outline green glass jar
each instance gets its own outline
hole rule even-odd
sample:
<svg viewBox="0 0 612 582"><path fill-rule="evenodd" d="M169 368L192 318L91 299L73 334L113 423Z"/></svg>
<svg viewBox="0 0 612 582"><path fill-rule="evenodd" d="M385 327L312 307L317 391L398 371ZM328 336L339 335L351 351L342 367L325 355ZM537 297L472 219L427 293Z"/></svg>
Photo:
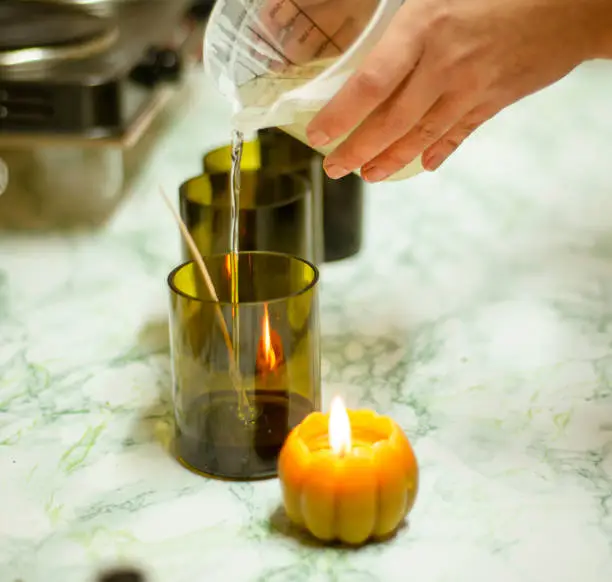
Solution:
<svg viewBox="0 0 612 582"><path fill-rule="evenodd" d="M276 476L278 454L289 432L311 412L320 409L321 401L319 312L318 307L318 269L309 262L285 254L262 252L243 252L238 254L238 303L231 303L232 287L229 272L230 254L204 257L218 300L211 297L195 264L188 262L174 269L168 277L170 292L170 324L175 424L175 448L178 460L198 473L231 479L256 479Z"/></svg>
<svg viewBox="0 0 612 582"><path fill-rule="evenodd" d="M239 201L239 232L238 249L242 251L263 251L280 252L302 257L316 263L319 255L319 246L315 230L317 223L311 186L303 176L247 170L241 173L241 189ZM231 200L229 174L212 172L185 181L179 188L180 213L201 255L208 256L228 252L231 230ZM191 258L189 250L183 242L183 257L186 261Z"/></svg>
<svg viewBox="0 0 612 582"><path fill-rule="evenodd" d="M363 181L358 175L351 174L339 180L332 180L327 177L322 166L323 159L320 154L312 150L296 139L276 128L259 130L257 139L244 144L241 167L243 172L262 171L273 174L288 173L304 177L311 187L314 227L315 255L312 260L316 263L339 261L355 255L361 250L363 230ZM204 156L203 165L204 172L210 175L219 174L229 175L231 164L231 149L229 145L212 150Z"/></svg>

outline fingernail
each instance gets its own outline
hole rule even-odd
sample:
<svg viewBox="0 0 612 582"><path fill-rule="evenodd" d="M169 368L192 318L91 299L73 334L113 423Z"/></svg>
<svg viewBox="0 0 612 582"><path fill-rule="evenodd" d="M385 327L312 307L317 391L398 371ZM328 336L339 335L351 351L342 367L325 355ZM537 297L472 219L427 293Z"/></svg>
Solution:
<svg viewBox="0 0 612 582"><path fill-rule="evenodd" d="M325 171L329 178L333 179L337 179L345 177L349 172L348 170L340 166L334 165L325 166Z"/></svg>
<svg viewBox="0 0 612 582"><path fill-rule="evenodd" d="M372 167L367 167L362 170L362 176L366 181L371 182L377 182L383 180L388 176L388 172L381 168L376 166L370 166Z"/></svg>
<svg viewBox="0 0 612 582"><path fill-rule="evenodd" d="M331 141L328 135L322 131L316 130L308 133L308 139L310 143L313 147L319 147L327 145Z"/></svg>
<svg viewBox="0 0 612 582"><path fill-rule="evenodd" d="M442 163L445 159L443 155L439 154L435 154L426 160L423 161L424 168L428 171L435 171Z"/></svg>

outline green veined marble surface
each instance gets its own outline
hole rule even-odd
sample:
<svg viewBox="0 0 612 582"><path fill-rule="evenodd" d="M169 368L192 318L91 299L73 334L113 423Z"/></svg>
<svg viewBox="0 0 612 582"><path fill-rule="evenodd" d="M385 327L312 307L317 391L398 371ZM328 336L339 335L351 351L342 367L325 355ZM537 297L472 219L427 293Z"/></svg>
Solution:
<svg viewBox="0 0 612 582"><path fill-rule="evenodd" d="M322 278L323 367L326 403L337 392L352 406L366 406L393 416L409 433L422 467L421 490L409 524L392 542L355 551L319 548L293 534L275 512L280 499L278 483L229 484L197 478L179 466L166 452L171 421L165 278L180 256L177 230L157 193L158 184L173 194L181 181L198 172L202 151L228 140L227 111L205 82L194 78L185 104L160 139L126 203L103 232L47 236L0 234L0 581L86 582L103 566L127 562L142 566L152 582L231 580L235 582L535 582L610 582L612 569L612 67L592 63L547 90L507 110L472 138L439 173L369 188L366 247L356 260L324 267Z"/></svg>

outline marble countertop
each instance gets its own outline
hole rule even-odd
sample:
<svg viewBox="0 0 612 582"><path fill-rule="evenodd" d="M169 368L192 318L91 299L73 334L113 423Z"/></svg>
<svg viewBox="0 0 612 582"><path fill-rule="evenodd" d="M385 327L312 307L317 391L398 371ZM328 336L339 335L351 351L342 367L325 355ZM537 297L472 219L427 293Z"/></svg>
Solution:
<svg viewBox="0 0 612 582"><path fill-rule="evenodd" d="M198 172L202 151L228 139L227 113L206 84L198 82L151 153L150 162L133 184L130 196L103 231L53 235L0 233L0 581L5 582L87 582L104 566L128 563L142 567L151 582L230 580L234 582L490 582L609 582L612 578L612 112L612 66L596 63L578 70L557 85L505 111L469 141L440 172L397 184L371 187L368 194L366 246L357 259L322 268L323 367L325 400L340 392L351 406L364 405L393 416L409 434L421 465L421 491L408 525L391 542L354 551L316 547L289 533L281 522L269 520L280 500L278 481L231 484L199 478L180 467L166 452L171 426L165 278L180 256L177 232L156 190L159 184L172 193L182 180Z"/></svg>

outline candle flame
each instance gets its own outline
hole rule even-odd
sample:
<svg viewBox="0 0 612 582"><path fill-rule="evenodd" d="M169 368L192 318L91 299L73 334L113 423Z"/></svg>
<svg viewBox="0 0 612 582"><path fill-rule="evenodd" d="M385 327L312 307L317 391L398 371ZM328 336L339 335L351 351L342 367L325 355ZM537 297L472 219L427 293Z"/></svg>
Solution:
<svg viewBox="0 0 612 582"><path fill-rule="evenodd" d="M283 355L282 345L278 335L271 327L270 322L270 318L267 304L264 304L262 321L261 326L261 336L259 341L257 359L257 369L261 372L269 372L273 371L280 365Z"/></svg>
<svg viewBox="0 0 612 582"><path fill-rule="evenodd" d="M277 359L276 354L272 345L268 306L264 304L264 314L262 322L262 336L264 360L268 366L270 370L274 369L277 364Z"/></svg>
<svg viewBox="0 0 612 582"><path fill-rule="evenodd" d="M352 447L351 438L351 429L349 417L347 411L341 398L337 396L332 399L330 411L328 431L329 433L329 442L332 450L337 454L341 456L350 452Z"/></svg>

